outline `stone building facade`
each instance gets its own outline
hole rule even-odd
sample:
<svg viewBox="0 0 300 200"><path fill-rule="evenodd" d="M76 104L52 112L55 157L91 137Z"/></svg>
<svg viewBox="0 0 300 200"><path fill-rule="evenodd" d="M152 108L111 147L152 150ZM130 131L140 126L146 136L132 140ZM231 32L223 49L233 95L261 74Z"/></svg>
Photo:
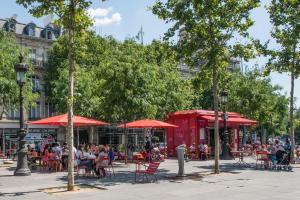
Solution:
<svg viewBox="0 0 300 200"><path fill-rule="evenodd" d="M51 23L44 27L38 27L35 23L31 22L27 24L21 23L12 17L7 19L0 19L0 28L15 35L17 43L26 48L28 48L30 61L34 69L34 74L31 78L32 84L32 91L38 93L40 97L35 103L36 104L25 109L25 120L35 120L46 117L52 116L55 114L54 105L49 102L45 94L44 89L45 86L43 78L46 71L47 63L47 53L55 39L59 37L61 33L60 29L54 26ZM11 106L5 109L9 111L3 115L0 121L0 150L5 151L14 148L17 144L17 134L19 126L19 111L18 106L15 107ZM30 141L30 137L36 138L38 140L49 135L53 135L57 138L58 127L36 126L30 126L28 129L28 138ZM0 105L0 108L4 105Z"/></svg>

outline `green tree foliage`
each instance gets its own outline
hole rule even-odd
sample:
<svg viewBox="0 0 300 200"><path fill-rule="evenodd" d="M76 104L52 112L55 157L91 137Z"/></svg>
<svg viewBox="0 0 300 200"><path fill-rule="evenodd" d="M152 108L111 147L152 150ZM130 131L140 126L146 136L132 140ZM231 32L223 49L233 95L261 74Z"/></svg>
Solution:
<svg viewBox="0 0 300 200"><path fill-rule="evenodd" d="M295 113L295 124L294 122L295 128L295 137L298 142L299 145L300 141L300 109L299 107Z"/></svg>
<svg viewBox="0 0 300 200"><path fill-rule="evenodd" d="M158 41L154 41L150 44L145 46L137 44L134 40L127 40L123 42L119 42L110 37L103 38L92 33L88 33L88 37L81 41L81 46L85 46L84 50L80 52L79 56L75 58L78 66L76 70L76 79L74 97L74 107L75 113L85 116L98 118L113 122L130 121L143 118L153 118L164 119L167 113L189 107L192 94L189 82L183 80L177 70L177 54L166 44ZM56 103L60 112L66 112L67 88L66 89L67 78L67 53L66 45L67 41L65 37L61 37L53 46L49 53L49 66L46 80L49 86L47 92L52 101Z"/></svg>
<svg viewBox="0 0 300 200"><path fill-rule="evenodd" d="M286 72L290 73L291 77L290 105L290 136L292 144L292 153L294 150L295 145L294 132L294 80L299 76L300 72L300 53L299 49L300 39L300 2L296 0L272 0L268 8L270 16L270 20L273 26L272 33L272 37L275 38L278 47L274 50L268 50L263 52L271 57L267 65L267 71L271 71ZM292 159L294 159L294 155L295 154L291 153Z"/></svg>
<svg viewBox="0 0 300 200"><path fill-rule="evenodd" d="M92 37L84 37L77 41L76 46L81 46L82 50L76 54L75 60L77 64L75 77L76 79L74 93L74 109L76 114L91 117L102 117L102 111L98 109L102 101L97 96L101 91L101 81L97 80L99 73L94 71L95 67L101 66L101 62L108 59L110 40L104 41L103 39L87 34ZM55 103L58 111L63 113L67 111L67 94L68 70L67 68L68 64L67 57L68 59L67 37L62 35L57 42L55 42L49 52L48 70L45 79L49 86L45 89L47 94L53 103ZM106 51L107 55L104 54Z"/></svg>
<svg viewBox="0 0 300 200"><path fill-rule="evenodd" d="M29 63L28 59L27 51L17 44L15 38L12 34L0 29L0 105L2 105L0 112L0 118L1 120L4 114L8 114L8 110L10 107L18 109L19 95L19 87L16 80L15 70L15 66L19 61L18 57L22 54L26 58L25 61ZM30 76L32 73L32 67L31 65L29 71L27 75L27 81L25 87L24 93L25 99L25 107L28 107L28 105L36 100L39 94L33 94L31 88L31 83Z"/></svg>
<svg viewBox="0 0 300 200"><path fill-rule="evenodd" d="M286 134L288 122L288 100L285 96L281 94L281 88L278 86L273 86L269 77L265 77L259 70L255 69L244 74L239 71L227 74L225 80L226 84L220 83L219 87L223 87L229 94L229 99L226 106L226 110L240 113L241 114L246 117L259 121L259 125L257 128L260 132L262 128L267 130L270 135L281 135ZM213 99L212 86L206 83L208 82L197 77L193 78L193 89L196 95L194 96L191 107L205 109L213 109ZM224 110L224 105L220 104L220 105Z"/></svg>
<svg viewBox="0 0 300 200"><path fill-rule="evenodd" d="M28 8L30 13L36 17L40 17L51 14L55 14L58 18L58 20L56 20L56 24L60 26L67 32L68 40L68 63L69 67L68 84L68 99L67 103L68 107L68 119L67 138L68 148L73 150L73 103L74 99L73 95L74 91L75 58L77 56L76 53L82 49L80 48L76 49L76 43L75 38L80 39L84 35L85 31L92 23L86 11L88 7L93 3L89 0L46 0L16 0L16 2L22 5L26 8ZM74 190L74 184L73 151L70 151L68 162L68 190Z"/></svg>
<svg viewBox="0 0 300 200"><path fill-rule="evenodd" d="M177 69L179 64L178 59L178 54L166 43L158 41L154 41L146 47L146 59L150 61L151 65L154 65L158 70L158 77L156 82L160 84L160 90L158 90L159 93L155 96L158 106L157 113L154 118L160 119L164 119L166 115L170 112L186 109L190 108L193 95L191 84L190 80L184 80L179 73Z"/></svg>
<svg viewBox="0 0 300 200"><path fill-rule="evenodd" d="M203 77L213 81L213 90L215 118L215 155L219 154L219 139L218 104L218 89L219 75L225 72L229 64L229 61L232 56L238 56L246 58L253 55L251 53L252 45L242 44L229 45L229 43L235 36L248 37L247 29L254 24L250 17L250 11L259 6L259 0L232 0L228 1L206 0L171 0L165 1L157 0L155 4L152 8L152 12L167 22L172 23L172 26L165 35L165 39L171 39L178 31L180 35L180 39L178 43L179 51L184 58L184 62L193 67L201 65L200 72ZM215 173L219 173L219 159L217 155L215 158Z"/></svg>
<svg viewBox="0 0 300 200"><path fill-rule="evenodd" d="M273 86L270 79L263 76L258 70L254 70L244 74L236 73L238 74L232 74L228 86L229 97L228 106L228 110L233 111L240 113L246 117L259 121L259 129L263 128L267 129L268 133L271 135L281 135L285 134L287 130L286 130L288 118L288 100L285 96L281 94L281 88L278 86Z"/></svg>

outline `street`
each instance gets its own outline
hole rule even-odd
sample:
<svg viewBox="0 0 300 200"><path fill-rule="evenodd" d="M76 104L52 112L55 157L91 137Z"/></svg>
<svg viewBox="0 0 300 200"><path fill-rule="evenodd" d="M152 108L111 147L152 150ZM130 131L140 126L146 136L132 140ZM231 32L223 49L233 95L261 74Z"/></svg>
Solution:
<svg viewBox="0 0 300 200"><path fill-rule="evenodd" d="M62 199L83 200L87 199L91 200L98 199L138 200L143 199L161 199L168 200L197 199L224 200L228 199L233 200L251 199L262 200L272 199L273 200L289 200L300 199L299 181L300 177L300 165L294 165L293 172L261 170L237 168L232 165L235 161L222 161L221 168L224 171L218 175L211 174L211 169L213 161L190 161L185 163L185 173L187 176L183 178L176 177L177 169L177 160L170 159L162 163L159 169L158 182L143 182L135 183L133 171L136 167L132 164L126 166L123 164L118 164L115 168L116 176L111 178L98 179L89 177L84 177L76 178L76 183L101 186L104 190L100 189L70 193L62 192L63 193L48 194L39 190L42 189L66 185L66 172L53 173L45 172L37 172L27 177L17 177L13 176L13 168L5 167L0 168L0 200L23 199L36 199L51 200ZM246 162L254 162L249 157Z"/></svg>

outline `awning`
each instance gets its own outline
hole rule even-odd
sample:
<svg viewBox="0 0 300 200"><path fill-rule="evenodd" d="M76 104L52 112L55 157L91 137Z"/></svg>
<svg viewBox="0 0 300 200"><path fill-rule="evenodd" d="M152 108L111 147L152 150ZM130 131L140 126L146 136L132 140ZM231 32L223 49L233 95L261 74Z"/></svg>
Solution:
<svg viewBox="0 0 300 200"><path fill-rule="evenodd" d="M258 124L258 122L254 120L246 119L248 118L238 117L231 117L229 116L227 120L228 123L243 125L254 125ZM210 115L203 115L205 116L201 116L200 119L202 119L206 120L211 123L214 123L215 121L215 117ZM223 118L221 117L219 117L219 122L222 122L223 120Z"/></svg>

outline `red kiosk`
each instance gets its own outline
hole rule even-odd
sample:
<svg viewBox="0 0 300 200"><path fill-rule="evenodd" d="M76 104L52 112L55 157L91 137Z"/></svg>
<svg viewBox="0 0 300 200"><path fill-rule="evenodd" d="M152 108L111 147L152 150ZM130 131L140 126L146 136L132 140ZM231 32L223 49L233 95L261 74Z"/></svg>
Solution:
<svg viewBox="0 0 300 200"><path fill-rule="evenodd" d="M191 146L194 142L196 146L204 143L211 147L213 153L214 143L214 123L215 119L214 115L214 111L206 110L187 110L183 111L179 111L168 114L167 122L178 126L178 128L169 128L167 134L167 138L168 156L176 156L176 147L182 144L186 144L187 147ZM243 117L239 114L234 112L227 112L228 116L227 125L229 133L230 133L229 138L233 150L239 150L241 145L242 133L240 130L240 126L250 126L255 125L259 122L253 120L247 119ZM223 127L223 121L222 116L223 112L219 112L219 126L221 130Z"/></svg>

